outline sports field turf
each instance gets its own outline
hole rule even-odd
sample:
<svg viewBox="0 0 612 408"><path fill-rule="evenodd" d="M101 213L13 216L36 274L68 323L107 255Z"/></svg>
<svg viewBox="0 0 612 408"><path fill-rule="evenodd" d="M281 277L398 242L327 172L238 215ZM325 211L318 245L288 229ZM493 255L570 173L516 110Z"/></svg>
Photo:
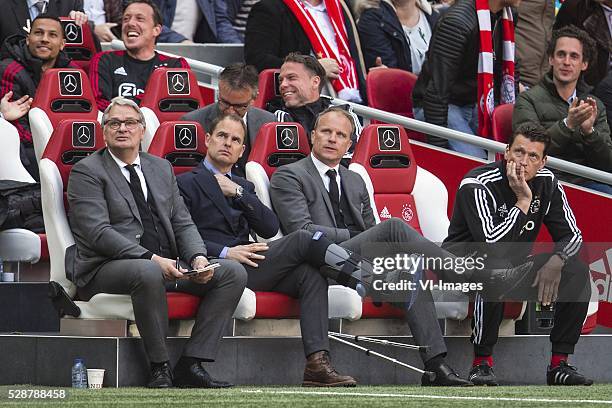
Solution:
<svg viewBox="0 0 612 408"><path fill-rule="evenodd" d="M418 406L424 408L443 407L497 407L501 406L520 407L535 407L612 406L612 383L587 387L506 386L495 387L447 388L423 388L416 386L362 386L355 388L318 389L295 387L238 387L226 390L192 390L186 389L152 390L141 388L107 388L100 390L74 390L67 388L68 398L61 400L11 400L7 398L9 389L52 389L47 387L19 386L0 386L0 406L26 406L39 407L49 405L68 407L105 407L109 406L126 407L183 407L187 406L214 407L285 407L289 408L304 407L400 407Z"/></svg>

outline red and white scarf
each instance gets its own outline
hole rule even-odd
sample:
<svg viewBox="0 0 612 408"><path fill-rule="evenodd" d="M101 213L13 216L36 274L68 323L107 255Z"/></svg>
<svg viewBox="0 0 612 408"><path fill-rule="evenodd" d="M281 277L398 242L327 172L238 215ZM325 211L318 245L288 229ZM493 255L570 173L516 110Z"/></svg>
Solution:
<svg viewBox="0 0 612 408"><path fill-rule="evenodd" d="M494 77L493 73L494 63L494 55L491 24L491 18L488 0L476 0L476 9L478 18L480 34L480 49L478 67L478 135L485 137L490 137L492 133L491 118L495 103L494 92ZM503 8L502 23L503 55L500 104L515 103L514 56L514 29L512 13L509 7Z"/></svg>
<svg viewBox="0 0 612 408"><path fill-rule="evenodd" d="M318 59L325 58L333 58L339 65L339 78L330 82L337 93L345 89L358 89L358 83L355 63L350 53L348 38L342 8L338 0L324 0L328 15L330 19L335 35L337 47L337 53L334 49L323 35L315 20L307 8L301 0L282 0L295 16L306 34Z"/></svg>

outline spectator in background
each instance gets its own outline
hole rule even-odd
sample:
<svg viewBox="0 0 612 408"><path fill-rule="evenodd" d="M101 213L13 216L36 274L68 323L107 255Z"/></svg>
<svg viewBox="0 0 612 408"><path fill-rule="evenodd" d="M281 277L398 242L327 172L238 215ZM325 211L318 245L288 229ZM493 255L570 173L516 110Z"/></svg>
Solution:
<svg viewBox="0 0 612 408"><path fill-rule="evenodd" d="M590 88L583 80L583 75L592 61L596 61L595 43L586 32L573 26L568 26L553 32L553 37L548 49L549 61L552 71L545 75L538 85L521 94L516 103L513 115L513 129L527 122L541 124L547 131L552 140L548 154L571 162L596 168L608 172L612 172L612 142L603 103L589 92ZM578 177L560 173L559 178L607 193L612 195L612 187L598 182L588 181Z"/></svg>
<svg viewBox="0 0 612 408"><path fill-rule="evenodd" d="M123 7L122 6L122 0L84 0L84 9L89 19L94 25L94 32L100 41L108 42L121 37L121 20Z"/></svg>
<svg viewBox="0 0 612 408"><path fill-rule="evenodd" d="M240 63L227 66L219 75L218 101L205 107L186 114L181 119L199 122L206 132L210 132L212 122L222 115L235 114L242 118L247 128L247 136L244 141L245 149L232 168L232 173L245 178L245 166L250 152L258 132L262 125L275 120L274 114L252 106L258 92L258 74L254 67Z"/></svg>
<svg viewBox="0 0 612 408"><path fill-rule="evenodd" d="M34 19L40 14L46 14L56 16L68 16L74 19L76 23L80 25L87 22L87 16L83 11L83 0L18 0L8 1L2 1L3 10L0 14L0 45L8 37L16 34L27 35L29 32Z"/></svg>
<svg viewBox="0 0 612 408"><path fill-rule="evenodd" d="M71 62L63 51L65 43L63 28L58 17L41 14L36 17L32 23L31 30L27 37L16 35L7 38L3 45L2 55L6 56L0 63L0 96L7 98L12 97L18 101L27 101L34 96L43 72L50 68L63 68L71 66ZM32 141L32 136L27 115L12 119L13 125L17 128L21 141L21 159L24 166L34 179L38 180L38 167ZM21 108L29 108L29 102Z"/></svg>
<svg viewBox="0 0 612 408"><path fill-rule="evenodd" d="M427 55L413 92L415 118L430 123L466 133L489 137L491 132L490 119L496 103L513 103L515 96L514 65L513 52L506 56L504 42L513 45L513 30L511 6L518 6L521 0L459 0L453 7L449 8L434 30ZM487 158L484 150L475 146L451 140L447 141L439 138L429 137L430 143L481 158ZM483 18L478 19L477 10Z"/></svg>
<svg viewBox="0 0 612 408"><path fill-rule="evenodd" d="M587 84L595 87L593 94L600 98L606 107L608 122L612 124L612 72L610 68L612 64L612 0L566 0L558 12L554 27L556 29L572 24L586 31L596 43L598 50L597 59L590 62L584 78Z"/></svg>
<svg viewBox="0 0 612 408"><path fill-rule="evenodd" d="M233 27L227 13L227 7L224 0L154 0L161 11L165 27L160 35L159 42L176 43L186 42L209 43L242 43L241 39Z"/></svg>
<svg viewBox="0 0 612 408"><path fill-rule="evenodd" d="M310 144L310 136L319 114L331 106L331 98L320 95L325 82L325 70L316 58L291 52L285 59L280 71L279 86L282 100L275 99L268 103L267 110L273 112L278 122L299 122L305 130ZM354 123L354 133L350 136L354 144L358 139L362 129L361 123L350 107L347 104L344 108L350 113Z"/></svg>
<svg viewBox="0 0 612 408"><path fill-rule="evenodd" d="M183 58L173 58L158 54L155 50L156 41L162 31L162 18L159 10L152 0L130 0L124 10L122 18L122 38L127 51L107 51L96 54L91 60L89 77L99 110L104 110L109 104L111 99L117 96L122 96L139 103L149 78L153 70L159 67L175 67L190 68Z"/></svg>
<svg viewBox="0 0 612 408"><path fill-rule="evenodd" d="M259 0L228 0L227 3L228 12L228 16L232 22L232 25L236 31L243 41L245 35L247 20L249 15L252 8Z"/></svg>
<svg viewBox="0 0 612 408"><path fill-rule="evenodd" d="M419 74L428 49L433 29L439 16L438 12L433 10L429 3L425 0L370 0L366 3L368 7L363 11L358 22L358 27L365 64L367 69L383 64L390 68L397 68Z"/></svg>
<svg viewBox="0 0 612 408"><path fill-rule="evenodd" d="M262 0L253 6L247 22L245 41L245 62L253 65L260 71L269 68L279 68L288 54L294 52L306 55L315 55L325 70L326 74L339 98L358 103L366 100L365 83L365 74L357 32L350 10L343 0L266 0Z"/></svg>
<svg viewBox="0 0 612 408"><path fill-rule="evenodd" d="M517 69L520 74L520 82L522 86L528 88L537 84L545 73L549 70L548 58L546 50L551 36L553 23L555 18L555 0L523 0L518 7L518 15L515 32L516 42L516 59Z"/></svg>

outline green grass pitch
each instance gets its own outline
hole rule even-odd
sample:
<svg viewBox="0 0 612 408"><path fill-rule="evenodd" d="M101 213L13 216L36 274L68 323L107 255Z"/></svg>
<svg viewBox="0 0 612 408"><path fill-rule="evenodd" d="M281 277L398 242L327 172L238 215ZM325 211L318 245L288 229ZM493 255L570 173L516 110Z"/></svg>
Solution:
<svg viewBox="0 0 612 408"><path fill-rule="evenodd" d="M354 388L319 388L242 386L224 390L205 390L185 389L151 390L143 388L107 388L99 390L76 390L65 388L69 396L61 400L8 399L8 391L14 389L53 389L49 387L40 387L23 385L15 386L0 386L0 406L31 407L53 406L70 407L182 407L189 406L212 407L285 407L289 408L304 407L417 407L427 408L448 407L539 407L612 406L612 384L583 387L511 386L454 388L424 388L412 385L400 386L361 386Z"/></svg>

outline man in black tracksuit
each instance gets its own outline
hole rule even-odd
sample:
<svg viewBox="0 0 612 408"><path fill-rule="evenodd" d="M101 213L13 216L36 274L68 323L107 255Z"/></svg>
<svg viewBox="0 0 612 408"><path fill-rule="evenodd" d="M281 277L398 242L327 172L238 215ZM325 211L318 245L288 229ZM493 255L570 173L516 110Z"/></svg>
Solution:
<svg viewBox="0 0 612 408"><path fill-rule="evenodd" d="M503 160L478 167L470 171L463 179L458 190L448 236L442 246L459 256L466 243L482 243L478 255L486 256L487 262L503 262L515 265L527 257L543 223L545 224L555 243L553 253L534 256L534 265L525 286L537 286L537 298L545 307L555 301L554 327L551 333L552 357L547 374L547 384L552 385L589 385L593 382L577 372L575 368L567 364L568 354L572 354L581 332L583 322L586 316L590 294L589 273L588 267L578 259L577 255L582 245L582 237L562 187L551 171L545 168L547 150L550 144L550 136L538 125L528 124L518 128L511 138ZM503 303L483 301L485 293L476 295L472 339L475 357L469 380L478 385L498 385L492 370L492 351L497 340L499 326L503 317Z"/></svg>
<svg viewBox="0 0 612 408"><path fill-rule="evenodd" d="M63 30L59 18L48 15L42 14L32 22L31 30L27 37L16 35L7 38L3 44L0 65L0 98L11 92L13 100L19 100L25 96L34 97L43 73L50 68L63 68L70 67L77 68L70 60L63 51L65 43ZM24 166L34 179L38 180L38 166L34 151L28 116L24 115L10 122L18 129L21 142L21 160Z"/></svg>
<svg viewBox="0 0 612 408"><path fill-rule="evenodd" d="M275 98L267 104L266 109L274 114L278 122L298 122L303 126L311 146L310 137L319 114L331 106L331 98L320 94L325 82L325 69L314 57L294 53L290 53L285 59L280 69L279 82L280 98ZM353 142L350 152L357 141L363 128L357 116L349 105L340 106L349 112L353 119L354 131L350 138Z"/></svg>
<svg viewBox="0 0 612 408"><path fill-rule="evenodd" d="M140 105L149 77L154 70L160 67L179 68L189 68L187 62L182 58L169 57L155 52L156 41L162 30L162 18L157 5L150 0L128 0L122 15L122 40L126 46L126 51L107 51L96 54L92 59L89 70L89 76L96 101L99 110L104 111L114 97L120 96L130 99Z"/></svg>

